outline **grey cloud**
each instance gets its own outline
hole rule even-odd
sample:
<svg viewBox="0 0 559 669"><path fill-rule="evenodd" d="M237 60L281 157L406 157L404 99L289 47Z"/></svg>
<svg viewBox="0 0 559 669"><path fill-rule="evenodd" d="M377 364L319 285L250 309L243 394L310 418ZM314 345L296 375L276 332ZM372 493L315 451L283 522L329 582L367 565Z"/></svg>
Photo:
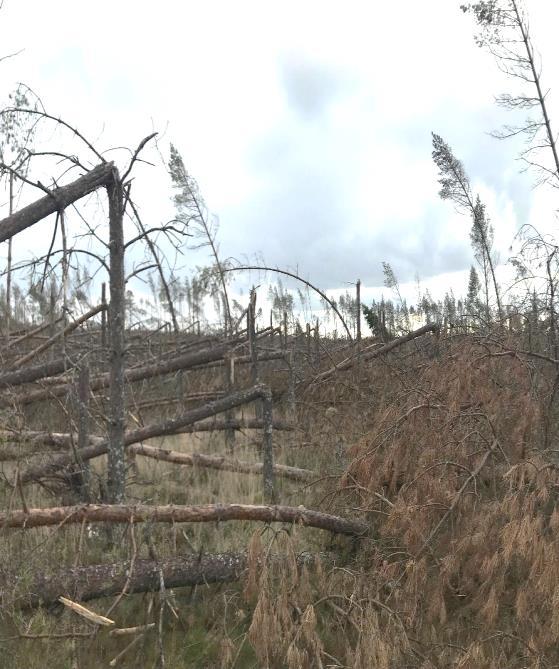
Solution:
<svg viewBox="0 0 559 669"><path fill-rule="evenodd" d="M324 64L316 61L312 61L301 55L291 55L281 60L280 69L281 80L289 106L295 113L306 120L311 120L321 116L331 103L348 89L351 83L347 75Z"/></svg>

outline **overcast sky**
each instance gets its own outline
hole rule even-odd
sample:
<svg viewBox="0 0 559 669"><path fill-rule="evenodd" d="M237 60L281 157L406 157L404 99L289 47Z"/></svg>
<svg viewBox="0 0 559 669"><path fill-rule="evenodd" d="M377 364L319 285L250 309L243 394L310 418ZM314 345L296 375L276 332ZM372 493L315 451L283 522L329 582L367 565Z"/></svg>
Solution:
<svg viewBox="0 0 559 669"><path fill-rule="evenodd" d="M502 260L506 260L513 235L521 224L531 221L548 230L555 226L553 193L533 188L533 177L519 173L518 144L498 142L486 134L508 120L505 112L494 105L493 96L510 88L488 54L474 46L472 22L459 10L459 0L401 0L397 2L222 0L177 1L105 0L89 3L72 0L6 0L0 14L0 42L3 54L25 49L20 55L0 63L0 87L5 96L21 80L37 91L48 111L74 123L101 148L135 144L154 129L160 131L159 148L167 155L169 140L176 145L220 223L219 239L222 255L239 259L261 255L268 264L300 272L322 288L344 287L359 277L369 286L382 285L382 261L389 261L402 281L413 281L416 273L429 285L448 286L448 273L467 270L472 262L469 235L470 222L438 198L437 174L431 159L431 130L443 136L466 165L474 187L487 205ZM534 38L542 54L544 85L552 88L549 99L552 118L559 129L553 91L559 74L558 3L529 1ZM168 181L161 168L144 169L136 197L149 223L160 223L170 211Z"/></svg>

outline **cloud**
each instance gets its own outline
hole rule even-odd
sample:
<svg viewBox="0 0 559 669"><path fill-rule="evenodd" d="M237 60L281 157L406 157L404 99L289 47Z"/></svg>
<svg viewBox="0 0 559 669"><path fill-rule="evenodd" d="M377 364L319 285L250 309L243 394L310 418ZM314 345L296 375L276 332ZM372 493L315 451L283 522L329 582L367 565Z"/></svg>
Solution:
<svg viewBox="0 0 559 669"><path fill-rule="evenodd" d="M347 73L336 70L327 64L315 61L300 53L292 54L281 59L280 70L280 79L284 89L289 109L306 121L314 121L326 112L329 106L337 100L351 86L351 80Z"/></svg>
<svg viewBox="0 0 559 669"><path fill-rule="evenodd" d="M101 137L102 148L125 144L133 146L152 129L152 117L161 130L170 122L167 138L175 142L209 205L221 220L219 239L224 257L262 254L270 264L298 269L322 287L341 286L359 277L368 284L382 284L381 260L390 262L402 282L468 268L471 261L468 218L458 216L450 203L439 201L436 171L431 160L431 130L443 135L466 166L474 188L486 201L503 259L514 228L527 220L541 220L551 205L531 189L532 177L518 174L518 143L499 143L485 134L511 119L494 105L492 96L509 86L487 55L473 45L472 27L455 4L444 0L374 3L349 0L348 7L311 0L304 3L287 0L276 8L255 0L234 4L218 0L205 3L178 3L162 0L156 13L149 1L102 2L102 9L112 7L109 24L101 10L84 23L79 3L64 0L57 16L39 0L33 2L34 22L27 21L28 3L7 2L2 12L6 51L27 46L22 58L3 62L0 84L10 91L8 80L25 80L44 98L49 109L76 123L87 136ZM167 175L150 173L146 165L146 174L135 182L137 199L148 224L167 218L170 192ZM554 80L559 46L554 29L559 7L542 8L532 0L536 42L544 53L545 82ZM183 262L194 266L200 260L186 253ZM551 118L555 117L552 91L549 96ZM51 39L54 29L66 39ZM99 47L99 34L110 47Z"/></svg>

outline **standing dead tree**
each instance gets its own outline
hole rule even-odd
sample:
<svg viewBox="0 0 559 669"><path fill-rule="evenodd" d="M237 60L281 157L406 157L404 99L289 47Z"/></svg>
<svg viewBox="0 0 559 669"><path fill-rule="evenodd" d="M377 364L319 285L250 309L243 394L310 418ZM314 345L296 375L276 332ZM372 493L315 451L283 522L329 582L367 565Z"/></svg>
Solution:
<svg viewBox="0 0 559 669"><path fill-rule="evenodd" d="M120 503L124 498L125 465L123 440L124 434L124 253L123 230L123 187L118 170L113 163L104 162L70 184L47 191L47 195L6 218L0 222L0 242L8 240L52 214L60 215L66 208L78 200L100 188L106 188L109 200L110 256L110 286L109 325L111 413L109 423L109 463L108 468L109 494L112 501Z"/></svg>

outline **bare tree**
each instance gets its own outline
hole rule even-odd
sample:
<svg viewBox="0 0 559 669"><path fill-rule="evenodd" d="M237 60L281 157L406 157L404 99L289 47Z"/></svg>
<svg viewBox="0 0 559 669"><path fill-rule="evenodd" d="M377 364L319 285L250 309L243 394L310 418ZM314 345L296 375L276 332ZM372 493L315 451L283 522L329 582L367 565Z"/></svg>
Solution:
<svg viewBox="0 0 559 669"><path fill-rule="evenodd" d="M522 86L526 83L533 87L531 93L524 90L513 93L504 93L497 97L497 103L508 110L535 112L535 116L529 116L519 125L507 125L493 135L502 139L518 136L524 136L528 146L521 152L521 158L527 166L535 169L539 176L539 183L549 183L559 188L559 157L556 144L556 137L553 131L547 103L548 92L542 84L542 66L532 42L528 18L519 0L487 0L461 6L462 10L473 15L480 30L476 37L476 43L480 46L488 49L495 58L499 69ZM548 159L542 158L542 150L548 150Z"/></svg>

